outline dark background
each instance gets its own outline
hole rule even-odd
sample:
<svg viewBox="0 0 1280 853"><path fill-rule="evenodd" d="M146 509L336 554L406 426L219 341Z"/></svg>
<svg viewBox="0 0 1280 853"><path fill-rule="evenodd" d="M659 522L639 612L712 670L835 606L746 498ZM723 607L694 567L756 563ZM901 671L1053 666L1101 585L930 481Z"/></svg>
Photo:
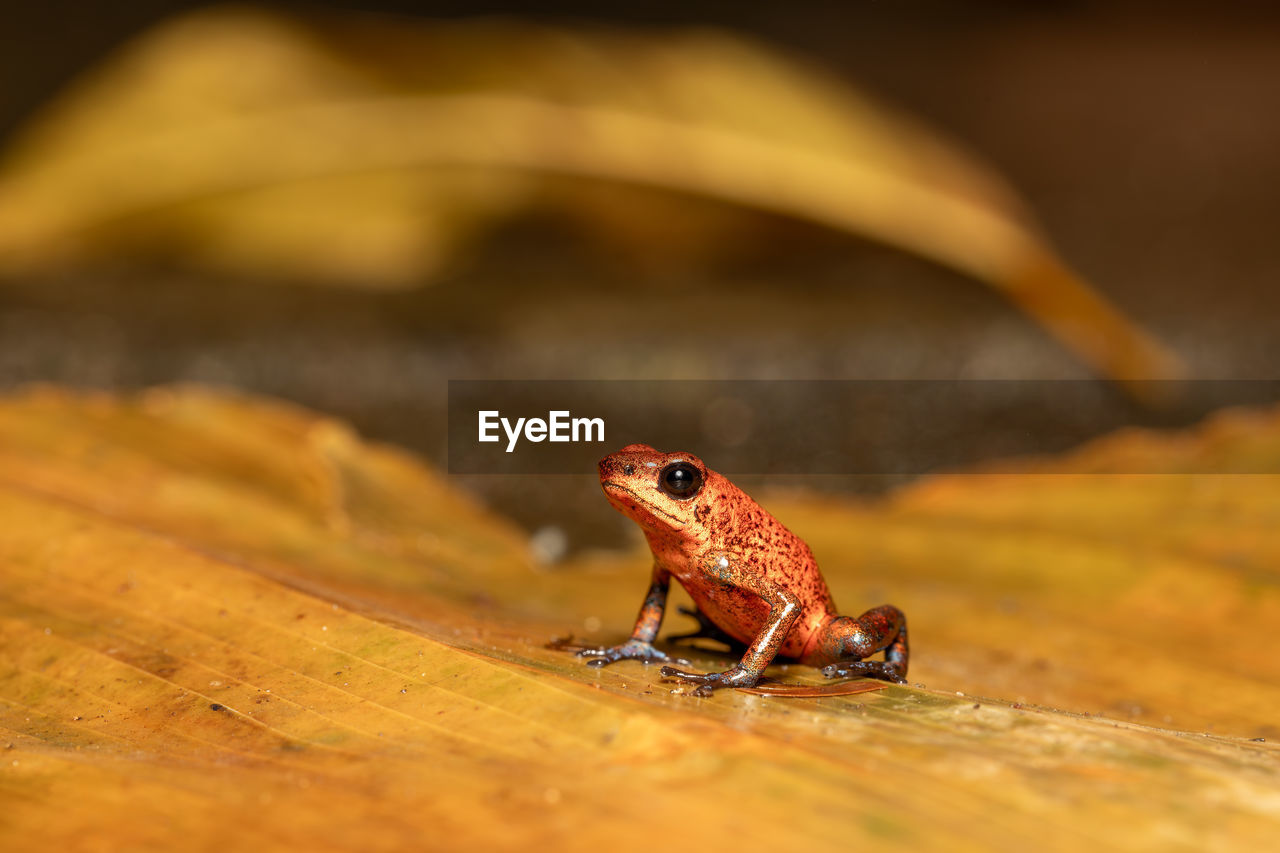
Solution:
<svg viewBox="0 0 1280 853"><path fill-rule="evenodd" d="M161 267L91 271L50 280L0 281L0 388L38 380L115 389L188 379L279 395L348 418L367 435L411 446L442 463L444 382L450 378L1083 378L1089 374L1075 359L993 291L920 260L811 226L765 217L775 251L712 267L637 264L588 245L556 218L532 216L512 223L441 279L405 293L373 293L209 279ZM508 13L555 21L604 21L645 29L704 24L742 32L810 58L948 134L1002 172L1020 192L1070 264L1182 356L1198 379L1275 378L1280 354L1280 259L1276 246L1280 188L1280 9L1269 3L1005 2L881 2L760 4L384 3L285 5L295 11L371 10L411 17ZM132 35L191 4L147 0L133 3L7 3L0 14L0 140L70 81ZM587 477L571 487L478 478L465 483L532 527L581 523L580 542L607 540L608 512ZM885 484L833 480L822 487L865 490Z"/></svg>

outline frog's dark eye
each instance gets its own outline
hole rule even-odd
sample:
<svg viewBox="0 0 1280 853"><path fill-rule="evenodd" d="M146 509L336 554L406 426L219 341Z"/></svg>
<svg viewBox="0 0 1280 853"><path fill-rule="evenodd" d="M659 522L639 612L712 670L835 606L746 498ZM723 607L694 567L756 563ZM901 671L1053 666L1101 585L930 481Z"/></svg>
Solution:
<svg viewBox="0 0 1280 853"><path fill-rule="evenodd" d="M633 475L635 470L633 465L629 463L623 465L623 473L625 476L629 476Z"/></svg>
<svg viewBox="0 0 1280 853"><path fill-rule="evenodd" d="M703 484L703 475L697 467L686 461L677 461L663 468L659 475L658 482L660 488L669 495L680 500L693 498L699 491Z"/></svg>

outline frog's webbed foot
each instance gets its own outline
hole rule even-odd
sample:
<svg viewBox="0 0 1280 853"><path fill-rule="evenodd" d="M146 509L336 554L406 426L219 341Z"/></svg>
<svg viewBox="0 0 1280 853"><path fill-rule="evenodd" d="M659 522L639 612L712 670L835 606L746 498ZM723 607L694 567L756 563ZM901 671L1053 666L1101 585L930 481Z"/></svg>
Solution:
<svg viewBox="0 0 1280 853"><path fill-rule="evenodd" d="M895 664L883 661L848 661L829 665L822 668L821 673L828 678L838 678L861 677L873 678L901 684L906 682L905 673Z"/></svg>
<svg viewBox="0 0 1280 853"><path fill-rule="evenodd" d="M753 674L740 665L723 672L702 674L682 671L670 666L663 666L660 672L662 677L700 685L693 692L694 696L709 697L715 689L734 687L753 687L759 680L759 674Z"/></svg>
<svg viewBox="0 0 1280 853"><path fill-rule="evenodd" d="M728 646L731 653L741 653L747 647L743 643L724 632L699 609L682 606L677 609L681 614L692 617L697 620L699 626L696 630L682 634L668 635L667 640L671 642L705 638Z"/></svg>
<svg viewBox="0 0 1280 853"><path fill-rule="evenodd" d="M629 640L619 646L582 649L576 653L579 658L592 658L586 662L591 666L598 667L624 660L639 660L645 663L672 660L667 654L655 648L651 644L635 640Z"/></svg>

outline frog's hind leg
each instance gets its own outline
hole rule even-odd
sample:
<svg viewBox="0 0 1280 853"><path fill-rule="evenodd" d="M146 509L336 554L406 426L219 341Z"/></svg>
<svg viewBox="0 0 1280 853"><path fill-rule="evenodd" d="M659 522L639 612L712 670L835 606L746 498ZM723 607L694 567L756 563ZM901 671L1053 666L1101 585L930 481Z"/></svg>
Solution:
<svg viewBox="0 0 1280 853"><path fill-rule="evenodd" d="M829 678L861 676L901 683L905 682L908 668L908 648L906 619L902 611L892 605L884 605L870 610L856 618L837 616L825 626L815 657L836 662L823 668L822 673ZM868 661L864 659L882 650L886 653L884 661Z"/></svg>

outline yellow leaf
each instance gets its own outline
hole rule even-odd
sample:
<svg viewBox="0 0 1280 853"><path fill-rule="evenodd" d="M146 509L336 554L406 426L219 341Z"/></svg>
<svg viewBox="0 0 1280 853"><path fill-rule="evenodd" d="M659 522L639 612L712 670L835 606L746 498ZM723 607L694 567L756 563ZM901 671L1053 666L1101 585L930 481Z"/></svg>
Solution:
<svg viewBox="0 0 1280 853"><path fill-rule="evenodd" d="M41 390L0 401L0 845L5 849L182 849L647 848L657 843L760 849L873 845L878 849L1216 849L1269 842L1280 814L1275 746L1243 739L1276 736L1280 665L1277 643L1280 476L1204 474L1193 460L1274 453L1280 445L1278 414L1229 414L1193 434L1113 439L1032 473L941 476L874 504L790 497L765 502L811 543L846 611L890 597L911 616L916 686L811 701L727 692L706 701L674 694L640 663L595 670L544 644L594 616L603 640L625 633L646 581L646 555L586 558L553 573L534 570L519 532L454 493L440 477L403 452L363 443L337 423L282 404L184 388L122 398ZM1140 445L1175 473L1138 476L1092 473ZM819 681L811 669L774 667L786 681ZM694 649L695 664L711 667L723 659Z"/></svg>
<svg viewBox="0 0 1280 853"><path fill-rule="evenodd" d="M782 214L884 242L972 276L1003 293L1095 368L1118 380L1151 379L1178 375L1177 360L1064 265L999 177L927 130L814 71L733 36L702 30L645 36L613 32L541 28L508 21L449 22L414 28L344 19L330 27L241 8L207 10L164 24L112 60L35 120L0 164L0 270L44 269L143 249L261 278L392 286L416 283L497 220L550 197L556 176L654 188ZM582 215L597 227L624 221L588 205Z"/></svg>

